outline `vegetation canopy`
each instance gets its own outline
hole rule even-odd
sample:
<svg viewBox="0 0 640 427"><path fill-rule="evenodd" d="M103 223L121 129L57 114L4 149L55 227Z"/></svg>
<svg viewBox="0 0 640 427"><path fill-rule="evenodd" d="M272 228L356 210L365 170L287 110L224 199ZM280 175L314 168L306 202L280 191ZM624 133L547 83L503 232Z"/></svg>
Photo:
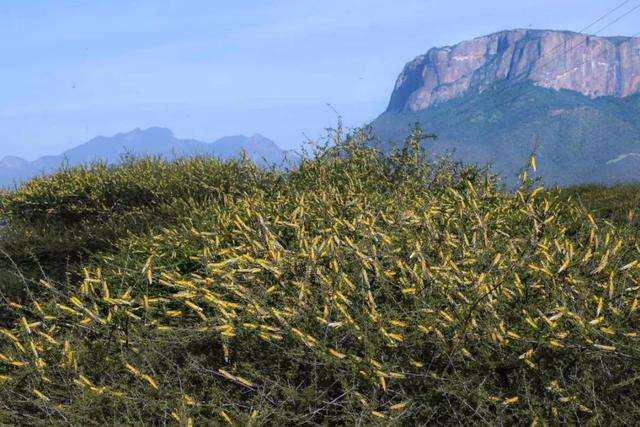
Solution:
<svg viewBox="0 0 640 427"><path fill-rule="evenodd" d="M171 163L150 159L108 167L72 168L49 177L37 179L2 197L2 245L5 258L0 285L4 307L0 343L0 423L142 424L270 424L475 423L632 423L640 418L639 358L640 256L637 222L593 213L574 195L540 188L522 174L522 185L514 192L505 192L488 172L442 159L427 162L421 148L422 132L415 128L402 150L385 157L368 146L368 132L335 133L334 141L290 171L262 170L245 161L225 162L201 158Z"/></svg>

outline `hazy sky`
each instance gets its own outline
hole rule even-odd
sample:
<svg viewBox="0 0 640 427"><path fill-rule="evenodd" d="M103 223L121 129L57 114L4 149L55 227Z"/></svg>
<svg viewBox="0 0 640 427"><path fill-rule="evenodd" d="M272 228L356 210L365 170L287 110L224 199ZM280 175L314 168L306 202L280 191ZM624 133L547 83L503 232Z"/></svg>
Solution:
<svg viewBox="0 0 640 427"><path fill-rule="evenodd" d="M359 125L374 118L384 110L396 78L405 63L432 47L450 44L503 29L532 28L579 30L623 1L619 0L376 0L182 1L140 0L136 1L4 0L0 4L0 56L4 58L0 71L0 155L20 155L31 159L46 154L56 154L96 136L156 125L172 128L177 136L210 141L225 135L262 133L286 148L298 145L306 135L313 138L322 134L324 128L335 124L336 115L326 104L331 103L349 125ZM640 13L634 13L600 34L630 35L640 30ZM640 3L640 0L631 0L617 15ZM616 15L589 30L594 33Z"/></svg>

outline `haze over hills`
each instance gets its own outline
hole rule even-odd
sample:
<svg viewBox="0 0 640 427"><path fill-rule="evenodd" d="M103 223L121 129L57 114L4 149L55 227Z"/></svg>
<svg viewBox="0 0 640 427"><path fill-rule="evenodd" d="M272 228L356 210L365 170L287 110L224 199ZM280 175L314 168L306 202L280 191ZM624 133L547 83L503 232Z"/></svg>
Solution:
<svg viewBox="0 0 640 427"><path fill-rule="evenodd" d="M152 127L145 130L139 129L109 137L100 136L56 156L46 156L31 162L15 156L7 156L0 160L0 186L6 187L38 175L49 173L65 165L71 166L99 161L110 163L116 163L122 160L123 156L159 156L169 159L179 157L191 157L200 155L213 156L221 159L240 158L245 151L249 159L262 166L275 165L280 166L295 159L297 155L282 149L269 139L259 134L249 137L240 135L224 137L211 143L190 139L177 139L169 129L158 127Z"/></svg>
<svg viewBox="0 0 640 427"><path fill-rule="evenodd" d="M599 37L563 31L517 29L504 31L446 47L432 49L407 64L398 79L386 111L373 122L381 147L386 150L392 143L405 137L416 122L420 122L425 129L438 135L438 140L428 143L432 154L452 153L454 158L469 162L492 163L495 171L505 176L507 183L514 183L518 170L525 164L535 139L539 140L538 157L543 183L565 185L593 182L609 184L616 182L640 180L640 42L640 38L622 37Z"/></svg>
<svg viewBox="0 0 640 427"><path fill-rule="evenodd" d="M426 131L438 134L438 140L426 142L432 155L446 154L465 162L491 164L495 172L504 175L507 185L513 185L521 167L525 165L536 140L539 169L538 173L545 184L572 185L586 183L610 184L640 180L640 37L600 37L564 31L516 29L491 34L451 46L435 48L409 62L398 77L386 111L372 122L378 145L384 152L405 138L418 121ZM261 135L226 137L212 143L176 138L170 130L156 127L117 134L112 137L99 137L57 156L48 156L32 161L10 156L0 160L0 186L8 186L40 174L51 172L63 164L74 165L100 160L117 163L125 154L162 156L168 158L201 155L212 155L223 159L237 157L245 150L251 160L259 164L281 164L296 157Z"/></svg>

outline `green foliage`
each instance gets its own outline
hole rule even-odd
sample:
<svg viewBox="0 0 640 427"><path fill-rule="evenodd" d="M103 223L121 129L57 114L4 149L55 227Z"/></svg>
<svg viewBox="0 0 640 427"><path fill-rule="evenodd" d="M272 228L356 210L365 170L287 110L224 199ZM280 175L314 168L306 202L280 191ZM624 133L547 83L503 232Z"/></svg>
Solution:
<svg viewBox="0 0 640 427"><path fill-rule="evenodd" d="M201 158L171 162L150 158L139 160L131 159L116 167L99 163L88 166L73 167L47 177L31 180L16 191L3 194L0 198L0 209L4 220L11 224L11 228L4 230L2 242L6 251L10 252L13 260L22 265L29 264L29 270L45 269L50 276L60 279L69 271L69 264L76 265L95 252L111 249L116 241L130 233L138 233L177 221L199 204L215 203L226 197L232 198L246 194L263 185L268 185L266 174L251 165L233 161L222 163L212 158Z"/></svg>
<svg viewBox="0 0 640 427"><path fill-rule="evenodd" d="M472 94L433 106L423 111L385 112L373 122L379 147L384 150L390 149L390 141L397 141L408 135L416 120L428 126L427 130L438 134L438 140L426 143L430 153L444 154L453 151L457 160L481 164L492 163L494 173L502 175L509 186L517 186L517 168L524 163L531 151L532 142L536 139L541 143L538 152L539 167L538 174L546 185L570 186L590 182L613 184L621 181L632 182L640 180L637 157L618 162L609 162L621 155L638 152L640 133L640 96L636 95L625 98L604 97L593 99L573 91L558 91L535 86L529 81L505 89L486 91L480 94Z"/></svg>
<svg viewBox="0 0 640 427"><path fill-rule="evenodd" d="M590 210L598 217L612 222L620 226L630 226L636 228L640 226L640 185L626 185L606 186L588 185L564 189L561 194L571 197Z"/></svg>
<svg viewBox="0 0 640 427"><path fill-rule="evenodd" d="M3 210L10 219L5 234L17 227L41 227L51 221L71 235L87 236L85 223L108 231L101 246L83 259L84 275L64 286L52 279L28 282L30 293L18 304L4 300L13 322L0 332L0 423L140 424L284 424L467 423L488 424L544 423L632 424L640 418L638 325L640 320L640 243L636 228L600 220L568 194L536 188L528 181L512 194L500 190L491 174L449 161L427 162L420 148L421 132L415 128L403 150L384 156L370 147L367 132L344 136L337 131L334 142L290 172L260 171L249 164L190 160L174 165L152 160L111 168L76 169L30 184L4 197ZM111 208L129 220L118 230L109 222ZM126 188L139 195L123 197Z"/></svg>

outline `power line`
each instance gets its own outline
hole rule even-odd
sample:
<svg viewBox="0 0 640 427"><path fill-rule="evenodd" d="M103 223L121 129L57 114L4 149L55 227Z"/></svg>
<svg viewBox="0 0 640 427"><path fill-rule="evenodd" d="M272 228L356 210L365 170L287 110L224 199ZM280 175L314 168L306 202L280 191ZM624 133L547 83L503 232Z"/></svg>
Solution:
<svg viewBox="0 0 640 427"><path fill-rule="evenodd" d="M612 14L616 11L623 7L625 5L632 1L633 0L627 0L622 3L598 19L587 26L579 30L578 32L581 33L585 31Z"/></svg>
<svg viewBox="0 0 640 427"><path fill-rule="evenodd" d="M582 33L608 17L633 0L626 0L603 15L585 27L577 31L577 33ZM540 59L547 57L558 50L564 44L559 44L541 57ZM602 28L594 33L595 36L617 22L625 16L624 14L622 17ZM586 41L586 40L570 48L559 54L558 56L577 48L583 45ZM522 71L520 75L516 75L513 79L516 80L526 76L526 71ZM554 56L551 60L543 64L542 66L550 64L557 56ZM498 91L497 95L501 93L509 87L506 87ZM507 84L514 81L504 80ZM517 81L510 86L517 85Z"/></svg>
<svg viewBox="0 0 640 427"><path fill-rule="evenodd" d="M511 80L504 80L503 88L498 88L494 96L498 96L508 89L516 86L522 82L522 77L526 77L526 71L516 76ZM603 15L579 31L580 33L600 22L626 5L633 0L625 0L614 8L608 11ZM458 113L459 119L452 124L455 126L461 124L467 119L468 113L474 109L480 101L477 99L472 101L470 106ZM640 8L639 4L603 27L594 33L594 36L605 30ZM578 48L586 43L588 39L588 35L584 41L563 51L559 54L554 56L548 61L542 64L541 67L551 64L558 57ZM563 45L559 44L540 58L544 58L556 51ZM514 101L517 97L504 104L499 104L496 108L500 107Z"/></svg>
<svg viewBox="0 0 640 427"><path fill-rule="evenodd" d="M622 19L639 9L640 9L640 4L628 11L617 19L607 25L599 30L601 32L618 22ZM493 110L509 105L514 102L520 97L535 90L535 89L530 89L523 92L517 95L511 99L504 103L496 105ZM583 65L587 60L580 62L579 65ZM580 46L586 42L587 38L586 40L577 46ZM599 56L605 53L607 51L604 51L597 56ZM631 37L636 37L637 33ZM566 52L567 53L574 49L571 49ZM543 65L550 64L548 63Z"/></svg>
<svg viewBox="0 0 640 427"><path fill-rule="evenodd" d="M503 106L507 106L515 102L518 98L534 91L537 88L532 88L523 92L516 96L506 103L500 104L491 110L489 112L493 112ZM488 135L491 133L487 131L479 135L477 139L481 139ZM597 57L602 56L609 51L605 50L595 56ZM588 58L579 63L578 62L578 66L582 65L592 58ZM640 36L640 32L636 33L629 37L632 38ZM525 113L531 111L532 109L531 107L524 110Z"/></svg>
<svg viewBox="0 0 640 427"><path fill-rule="evenodd" d="M491 108L487 113L491 113L502 107L512 105L517 99L537 89L534 87L520 93L506 102L497 105ZM605 30L634 12L640 8L640 3L626 12L614 20L598 30L597 34ZM615 10L619 10L623 6L630 2L626 1L617 7L603 16L610 16ZM450 127L454 127L463 123L467 118L455 121ZM476 106L469 108L461 113L459 113L461 117L468 115L469 111ZM488 130L477 137L477 139L481 139L490 134ZM576 46L575 46L564 52L562 54L567 53L583 44L584 42ZM582 65L594 57L587 59L587 58L578 64L578 66ZM603 20L605 18L600 18L589 25L589 27L595 25L593 24ZM640 36L640 32L638 32L629 37L634 38ZM600 56L608 52L608 50L604 50L595 57ZM525 113L531 111L531 107L525 110ZM513 86L522 82L517 82L510 86ZM584 40L586 42L588 38Z"/></svg>

